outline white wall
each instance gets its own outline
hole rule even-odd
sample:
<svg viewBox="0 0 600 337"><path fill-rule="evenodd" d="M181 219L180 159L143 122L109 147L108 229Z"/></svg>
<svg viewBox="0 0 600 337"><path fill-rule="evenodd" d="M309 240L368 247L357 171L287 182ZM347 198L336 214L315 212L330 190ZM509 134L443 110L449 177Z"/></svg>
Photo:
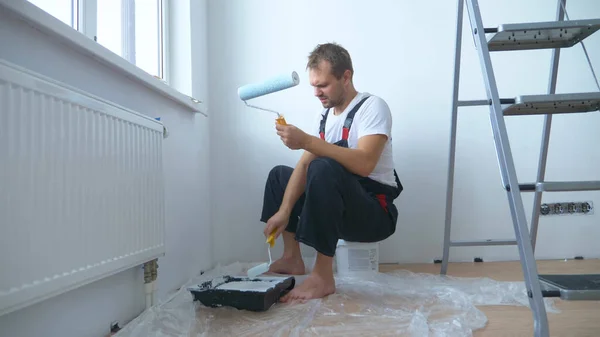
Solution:
<svg viewBox="0 0 600 337"><path fill-rule="evenodd" d="M282 72L297 70L303 78L299 87L256 100L263 106L283 110L289 122L305 128L319 108L304 71L307 53L318 43L335 40L348 48L355 62L357 88L386 98L394 113L395 159L405 190L397 203L401 213L397 233L382 245L382 262L425 262L441 255L455 23L455 1L415 2L304 1L282 2L259 0L248 2L219 0L195 2L173 15L192 18L192 32L171 32L180 48L190 41L189 48L175 53L170 65L186 65L175 70L174 81L184 91L202 99L210 98L210 119L192 113L94 60L74 52L36 30L0 12L0 41L11 48L0 48L1 57L151 116L161 116L171 133L165 144L167 209L167 255L159 260L159 299L163 297L201 269L212 267L212 262L257 261L266 259L260 214L264 181L270 168L280 163L293 165L301 153L285 149L273 130L273 116L266 112L246 108L236 95L237 87ZM0 318L0 336L100 336L112 320L128 321L143 309L142 269L136 268ZM486 109L471 108L462 110L459 127L456 185L465 189L455 194L454 238L505 237L513 236L505 194L501 188ZM547 179L586 180L598 179L599 152L589 145L599 142L592 134L600 118L597 114L586 116L560 116L555 118ZM595 239L600 235L597 216L543 219L540 230L538 257L598 256ZM546 91L549 51L494 55L501 96L508 97L521 93L542 93ZM534 179L542 117L509 119L508 124L514 150L520 181ZM500 6L489 0L481 2L486 26L526 20L552 20L555 14L553 1L531 1L526 4L512 0ZM562 52L558 92L596 90L579 46ZM485 97L479 67L469 36L465 35L461 99L473 99ZM516 248L459 249L453 250L453 259L470 260L476 255L489 259L516 259ZM571 19L600 17L600 5L592 0L573 0L567 5ZM566 194L546 195L545 200L591 200L600 204L596 193ZM585 44L598 72L600 38L598 33ZM532 198L525 196L527 207Z"/></svg>
<svg viewBox="0 0 600 337"><path fill-rule="evenodd" d="M167 99L121 73L103 65L91 57L85 56L22 22L10 17L4 10L0 12L0 57L9 61L33 70L153 117L160 117L171 133L164 143L166 206L166 256L159 259L157 299L162 299L202 269L212 267L212 258L208 180L208 118L194 113L187 108ZM110 321L119 320L122 324L138 315L144 308L143 270L139 267L128 270L106 279L99 281L16 312L0 317L0 336L63 336L67 337L102 336L107 335ZM194 97L206 98L206 79L196 80L190 89ZM197 78L205 78L206 64L196 50L196 55L200 61L193 73ZM206 2L195 4L194 13L200 16L206 15ZM174 73L176 81L183 82L178 76L192 76L189 70ZM196 30L192 35L201 41L206 39L206 34Z"/></svg>
<svg viewBox="0 0 600 337"><path fill-rule="evenodd" d="M356 88L382 96L390 104L394 119L393 133L396 168L406 189L396 202L400 211L397 233L383 243L381 249L381 262L430 262L442 254L456 16L456 1L405 1L387 0L369 1L227 1L209 1L209 70L211 106L211 201L216 260L225 263L236 261L264 261L267 257L264 247L263 226L259 221L265 179L271 167L278 164L294 165L301 154L284 148L274 130L274 117L271 113L246 108L237 96L237 87L281 72L298 71L301 77L300 87L257 99L254 103L284 112L288 122L305 128L320 109L318 100L313 97L305 66L308 53L318 43L336 41L346 47L354 59ZM460 110L455 187L462 189L455 196L452 238L459 239L509 238L514 236L506 195L501 186L487 108L465 108ZM557 116L554 120L548 164L547 180L599 180L600 152L592 146L600 140L596 133L600 115L596 113L585 116ZM579 255L599 257L596 238L600 235L598 212L592 216L542 218L537 258L561 258ZM546 92L550 62L550 50L532 52L493 54L501 97ZM507 122L520 182L535 179L543 117L508 118ZM555 20L555 1L486 1L481 1L484 22L488 28L502 23ZM580 46L562 52L557 92L597 91ZM485 95L479 63L465 17L464 49L460 99L483 99ZM452 250L451 260L472 260L475 255L487 260L519 258L516 247L456 248ZM593 0L573 0L567 6L571 19L600 18L600 3ZM597 193L563 194L545 194L544 201L591 200L600 205ZM600 74L600 32L585 42L596 70ZM530 218L532 195L524 195L527 217Z"/></svg>

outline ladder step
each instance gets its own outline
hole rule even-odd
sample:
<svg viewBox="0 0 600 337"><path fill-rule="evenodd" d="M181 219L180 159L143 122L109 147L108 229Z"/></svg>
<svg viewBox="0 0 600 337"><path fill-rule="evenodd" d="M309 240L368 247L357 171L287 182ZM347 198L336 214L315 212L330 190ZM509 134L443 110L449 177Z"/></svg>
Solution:
<svg viewBox="0 0 600 337"><path fill-rule="evenodd" d="M543 293L549 294L544 297L560 297L556 294L559 293L562 300L600 300L600 274L572 274L554 275L540 274L539 278L542 288Z"/></svg>
<svg viewBox="0 0 600 337"><path fill-rule="evenodd" d="M475 106L490 105L492 104L492 100L488 99L486 100L460 100L457 102L457 106ZM515 101L516 102L514 98L501 98L500 100L500 104L515 104Z"/></svg>
<svg viewBox="0 0 600 337"><path fill-rule="evenodd" d="M600 110L600 92L590 92L588 93L549 94L541 95L523 95L516 98L514 103L503 109L504 116L530 115L549 114L574 113L582 113Z"/></svg>
<svg viewBox="0 0 600 337"><path fill-rule="evenodd" d="M484 33L493 34L488 40L488 47L490 51L530 50L541 49L567 48L572 46L591 35L600 29L600 19L589 19L587 20L577 20L511 24L507 24L501 25L497 28L486 28Z"/></svg>
<svg viewBox="0 0 600 337"><path fill-rule="evenodd" d="M583 191L596 191L600 190L600 181L575 181L573 182L545 182L537 183L519 184L520 191L525 192L533 192L537 191L556 192Z"/></svg>
<svg viewBox="0 0 600 337"><path fill-rule="evenodd" d="M511 245L517 245L517 241L512 239L490 239L486 240L474 240L476 241L464 240L450 241L450 247L456 247L479 246L488 246Z"/></svg>

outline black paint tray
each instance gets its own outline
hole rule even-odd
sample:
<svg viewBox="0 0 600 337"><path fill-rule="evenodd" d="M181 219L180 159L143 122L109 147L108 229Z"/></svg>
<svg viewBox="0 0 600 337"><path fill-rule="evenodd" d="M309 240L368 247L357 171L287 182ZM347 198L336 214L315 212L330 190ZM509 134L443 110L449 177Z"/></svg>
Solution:
<svg viewBox="0 0 600 337"><path fill-rule="evenodd" d="M222 276L205 282L197 286L188 288L193 296L195 301L199 301L207 307L219 307L224 306L233 307L241 310L256 311L266 311L295 286L295 277L260 277L254 278L230 276ZM248 282L259 282L255 285L265 286L261 288L241 290L236 288L244 283L251 286L254 284Z"/></svg>

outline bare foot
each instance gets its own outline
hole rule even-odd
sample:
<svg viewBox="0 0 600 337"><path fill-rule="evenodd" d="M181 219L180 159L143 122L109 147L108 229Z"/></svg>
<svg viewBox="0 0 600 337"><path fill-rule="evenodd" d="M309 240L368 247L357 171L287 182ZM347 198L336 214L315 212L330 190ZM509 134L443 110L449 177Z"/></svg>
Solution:
<svg viewBox="0 0 600 337"><path fill-rule="evenodd" d="M335 293L335 281L333 277L329 278L325 278L317 273L311 273L301 284L293 289L287 294L281 298L281 302L297 301L295 300L303 301L313 299L322 298L328 295Z"/></svg>
<svg viewBox="0 0 600 337"><path fill-rule="evenodd" d="M303 259L300 257L289 257L283 256L283 257L273 262L269 268L269 272L273 273L289 275L305 275L305 267Z"/></svg>

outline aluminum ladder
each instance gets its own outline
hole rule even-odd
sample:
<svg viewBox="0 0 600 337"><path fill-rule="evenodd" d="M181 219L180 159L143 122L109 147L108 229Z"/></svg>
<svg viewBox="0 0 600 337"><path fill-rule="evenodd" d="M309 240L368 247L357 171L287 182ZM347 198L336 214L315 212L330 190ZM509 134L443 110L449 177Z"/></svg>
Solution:
<svg viewBox="0 0 600 337"><path fill-rule="evenodd" d="M598 81L582 41L600 29L600 19L568 21L564 21L567 0L558 0L556 21L501 25L496 28L485 28L482 21L478 0L458 0L452 112L443 254L441 274L447 274L450 247L488 246L493 245L517 245L525 283L534 321L534 336L549 336L549 327L543 298L551 296L566 299L600 299L600 290L590 291L579 289L569 289L561 286L561 280L552 279L552 275L538 275L537 266L534 254L540 211L542 192L586 191L600 190L600 181L566 182L545 182L545 173L552 115L559 113L586 113L600 110L600 84L598 92L555 94L560 52L561 48L569 48L581 42L597 85ZM451 223L458 107L489 105L491 123L503 188L506 190L516 239L489 239L477 241L451 240ZM519 96L515 98L500 98L489 52L534 50L536 49L552 49L550 77L548 94ZM504 118L504 116L545 115L536 182L523 184L518 182ZM466 3L471 26L471 32L478 55L486 89L487 99L471 101L458 100L462 37L463 9ZM521 192L535 192L531 229L529 233ZM585 283L599 282L600 275L561 275Z"/></svg>

